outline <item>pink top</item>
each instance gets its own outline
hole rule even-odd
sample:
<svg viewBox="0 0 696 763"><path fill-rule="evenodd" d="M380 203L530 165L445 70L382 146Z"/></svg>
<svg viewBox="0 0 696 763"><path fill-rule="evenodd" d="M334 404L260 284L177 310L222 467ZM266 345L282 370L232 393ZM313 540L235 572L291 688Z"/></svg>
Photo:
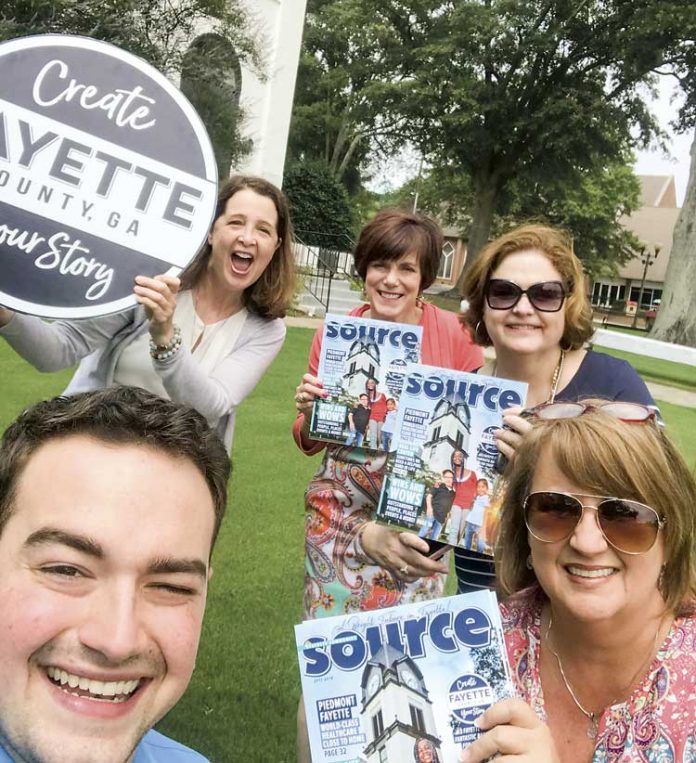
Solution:
<svg viewBox="0 0 696 763"><path fill-rule="evenodd" d="M423 329L421 356L421 363L463 371L475 371L483 365L484 361L482 349L474 344L467 329L460 324L457 314L440 309L430 303L420 303L422 310L421 325ZM293 436L299 448L308 455L313 455L323 450L327 443L316 441L306 441L301 436L301 430L304 418L304 414L298 414L293 426ZM323 328L323 324L317 328L310 350L308 367L311 374L317 375ZM369 304L363 304L351 310L349 316L362 316L369 308Z"/></svg>
<svg viewBox="0 0 696 763"><path fill-rule="evenodd" d="M694 763L696 759L696 617L677 617L642 682L625 702L607 708L601 718L592 763ZM520 592L500 605L508 655L517 691L542 720L546 719L543 692L539 675L540 645L541 641L540 618L545 596L539 587L533 587Z"/></svg>

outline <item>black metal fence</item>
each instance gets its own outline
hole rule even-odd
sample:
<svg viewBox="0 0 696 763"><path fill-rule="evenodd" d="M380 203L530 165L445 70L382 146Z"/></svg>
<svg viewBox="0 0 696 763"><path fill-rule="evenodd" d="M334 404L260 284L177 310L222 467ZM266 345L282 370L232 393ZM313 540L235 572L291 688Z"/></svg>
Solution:
<svg viewBox="0 0 696 763"><path fill-rule="evenodd" d="M330 301L332 281L336 277L356 278L352 251L355 243L347 236L300 229L295 231L296 247L296 263L303 275L307 291L328 311Z"/></svg>

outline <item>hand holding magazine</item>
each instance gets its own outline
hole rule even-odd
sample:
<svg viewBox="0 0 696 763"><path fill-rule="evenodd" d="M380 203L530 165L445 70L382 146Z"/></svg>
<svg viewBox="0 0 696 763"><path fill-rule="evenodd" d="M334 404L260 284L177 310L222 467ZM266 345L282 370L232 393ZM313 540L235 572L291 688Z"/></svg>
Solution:
<svg viewBox="0 0 696 763"><path fill-rule="evenodd" d="M422 365L411 365L407 369L384 480L375 518L389 526L411 530L430 542L442 543L491 554L495 543L502 492L496 465L499 456L494 433L502 426L503 411L514 406L523 406L528 386L520 382Z"/></svg>
<svg viewBox="0 0 696 763"><path fill-rule="evenodd" d="M318 373L327 396L313 403L309 434L310 438L342 445L367 448L377 451L389 450L395 424L399 398L407 364L419 362L422 333L422 326L375 320L351 316L327 315L324 325Z"/></svg>
<svg viewBox="0 0 696 763"><path fill-rule="evenodd" d="M473 723L490 705L513 694L496 596L488 590L475 593L302 623L295 628L307 722L313 763L402 763L415 760L456 761L459 750L473 742L481 733Z"/></svg>

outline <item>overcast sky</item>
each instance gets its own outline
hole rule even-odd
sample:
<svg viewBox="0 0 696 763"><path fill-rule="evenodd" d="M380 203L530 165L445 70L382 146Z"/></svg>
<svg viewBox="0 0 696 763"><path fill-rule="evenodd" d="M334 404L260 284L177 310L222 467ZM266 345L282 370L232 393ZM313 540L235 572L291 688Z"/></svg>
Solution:
<svg viewBox="0 0 696 763"><path fill-rule="evenodd" d="M679 98L672 100L675 90L672 77L662 77L660 81L660 93L658 98L652 105L653 112L658 116L661 126L671 134L672 138L668 147L670 156L666 158L660 149L638 152L635 170L637 174L671 174L675 176L677 195L677 202L680 207L683 201L688 180L690 164L690 149L693 137L692 132L676 135L669 127L669 122L675 118L680 104Z"/></svg>

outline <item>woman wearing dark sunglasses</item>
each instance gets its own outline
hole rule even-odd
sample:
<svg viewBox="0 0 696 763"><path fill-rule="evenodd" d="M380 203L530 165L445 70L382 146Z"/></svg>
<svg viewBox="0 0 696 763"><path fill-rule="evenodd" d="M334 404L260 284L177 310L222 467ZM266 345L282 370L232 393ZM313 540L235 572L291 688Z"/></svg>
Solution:
<svg viewBox="0 0 696 763"><path fill-rule="evenodd" d="M463 289L470 306L462 318L480 346L494 346L496 358L482 369L482 373L526 382L529 387L527 405L533 407L548 401L571 401L589 397L654 404L644 383L628 363L600 352L588 351L585 346L593 333L592 312L586 293L585 279L580 260L575 256L570 239L560 231L541 225L526 225L515 229L488 244L467 273ZM493 566L489 559L471 551L457 550L455 557L460 592L494 586ZM509 409L504 418L506 427L498 432L498 448L509 459L528 425L517 409Z"/></svg>
<svg viewBox="0 0 696 763"><path fill-rule="evenodd" d="M503 753L505 759L552 763L617 763L625 761L694 761L696 750L696 484L680 454L651 420L650 411L634 405L634 412L597 404L548 413L554 418L535 417L510 468L496 559L500 592L508 598L501 605L506 644L519 699L499 702L483 716L484 735L460 759L475 763Z"/></svg>

